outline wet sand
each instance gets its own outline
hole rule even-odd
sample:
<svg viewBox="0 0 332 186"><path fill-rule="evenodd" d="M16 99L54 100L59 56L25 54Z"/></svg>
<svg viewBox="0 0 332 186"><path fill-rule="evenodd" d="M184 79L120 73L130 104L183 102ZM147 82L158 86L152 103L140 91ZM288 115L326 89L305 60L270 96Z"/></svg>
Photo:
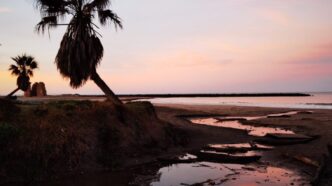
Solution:
<svg viewBox="0 0 332 186"><path fill-rule="evenodd" d="M252 121L246 121L249 125L269 127L278 127L291 130L298 134L302 134L311 136L315 135L319 135L320 137L308 143L291 145L277 146L273 151L267 152L267 159L274 162L274 164L300 170L307 173L308 177L312 177L315 173L317 167L311 166L297 160L291 157L305 157L317 162L323 157L323 154L327 154L327 144L332 144L332 110L321 110L274 108L250 107L228 106L193 105L157 104L156 108L158 115L161 119L165 120L188 132L189 138L188 149L198 149L210 144L245 143L254 139L257 137L248 135L245 131L241 130L203 125L197 125L193 124L179 116L206 116L211 115L232 116L236 117L243 116L260 116L295 111L314 111L311 113L303 112L287 117L271 117L263 118Z"/></svg>

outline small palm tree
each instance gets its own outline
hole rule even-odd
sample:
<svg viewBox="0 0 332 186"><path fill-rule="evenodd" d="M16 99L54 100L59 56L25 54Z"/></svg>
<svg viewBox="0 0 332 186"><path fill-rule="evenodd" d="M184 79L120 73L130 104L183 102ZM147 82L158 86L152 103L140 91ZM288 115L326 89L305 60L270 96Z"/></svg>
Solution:
<svg viewBox="0 0 332 186"><path fill-rule="evenodd" d="M100 28L93 22L98 13L100 25L105 25L108 23L113 23L116 28L122 28L122 24L119 17L115 13L108 9L107 9L110 4L110 0L36 0L36 4L41 13L42 19L36 26L36 31L44 33L46 28L48 29L62 25L67 26L67 29L62 39L59 50L56 56L55 61L57 68L62 76L70 79L70 86L74 88L78 88L82 86L90 79L94 81L105 94L109 100L116 104L123 104L120 100L100 77L97 72L96 68L102 59L104 50L101 42L99 38L100 34L96 30ZM66 15L71 17L68 24L60 24L58 20L63 20Z"/></svg>
<svg viewBox="0 0 332 186"><path fill-rule="evenodd" d="M23 55L11 58L17 63L15 64L11 64L9 68L9 72L10 71L12 75L17 76L17 88L9 94L6 96L9 98L19 90L25 91L28 90L28 89L30 85L30 77L34 76L33 75L33 70L37 68L38 68L38 64L35 60L34 57L24 54Z"/></svg>

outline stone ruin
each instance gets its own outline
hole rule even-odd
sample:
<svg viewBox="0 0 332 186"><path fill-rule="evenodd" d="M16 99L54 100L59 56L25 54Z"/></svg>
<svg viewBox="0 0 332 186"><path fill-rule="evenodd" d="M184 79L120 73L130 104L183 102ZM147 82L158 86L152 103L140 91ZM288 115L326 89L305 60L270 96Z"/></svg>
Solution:
<svg viewBox="0 0 332 186"><path fill-rule="evenodd" d="M31 85L28 90L24 92L24 96L29 97L40 97L47 96L47 93L45 85L43 82L37 82L33 84L31 89Z"/></svg>

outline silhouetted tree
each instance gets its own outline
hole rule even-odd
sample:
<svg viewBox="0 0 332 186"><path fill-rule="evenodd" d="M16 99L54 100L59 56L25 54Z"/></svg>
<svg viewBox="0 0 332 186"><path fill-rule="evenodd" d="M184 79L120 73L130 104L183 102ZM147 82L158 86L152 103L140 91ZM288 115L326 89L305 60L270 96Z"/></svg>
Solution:
<svg viewBox="0 0 332 186"><path fill-rule="evenodd" d="M36 0L36 4L42 15L42 20L36 25L36 31L44 33L46 28L48 29L62 25L66 25L67 29L62 39L60 47L55 60L56 65L62 76L70 79L70 87L77 88L83 86L86 82L89 79L93 80L105 94L109 100L116 104L123 104L119 99L101 78L97 73L96 68L103 56L103 46L98 36L101 35L96 31L100 28L93 22L97 14L101 25L105 25L108 23L113 23L116 28L123 28L119 17L115 13L108 9L111 0ZM66 16L72 16L68 24L59 24L59 20L64 18Z"/></svg>
<svg viewBox="0 0 332 186"><path fill-rule="evenodd" d="M17 76L17 88L9 94L8 93L7 98L9 98L19 90L26 91L30 86L30 77L34 76L33 75L33 70L37 68L38 68L38 63L35 61L34 57L24 54L23 55L11 58L17 63L15 64L11 64L9 68L9 72L10 71L12 75Z"/></svg>

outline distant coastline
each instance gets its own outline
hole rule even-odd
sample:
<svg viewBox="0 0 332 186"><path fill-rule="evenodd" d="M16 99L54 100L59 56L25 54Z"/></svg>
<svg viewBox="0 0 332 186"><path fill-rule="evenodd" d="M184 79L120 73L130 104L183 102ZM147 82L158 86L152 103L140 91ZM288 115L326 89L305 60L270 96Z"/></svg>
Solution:
<svg viewBox="0 0 332 186"><path fill-rule="evenodd" d="M181 97L186 98L203 97L207 97L205 98L212 97L305 97L312 96L311 94L305 93L229 93L215 94L205 93L203 94L117 94L117 96L124 98L124 97L131 98L172 98ZM58 95L49 95L46 97L96 97L101 98L106 96L103 95L91 95L71 94L60 94ZM18 97L22 97L22 95L18 95ZM5 96L3 96L1 94L0 98ZM40 98L44 98L42 97L37 97Z"/></svg>
<svg viewBox="0 0 332 186"><path fill-rule="evenodd" d="M152 97L157 98L165 98L184 97L299 97L312 96L311 94L303 93L235 93L211 94L207 93L205 94L118 94L119 97L131 97L150 98ZM75 94L77 95L70 95L73 96L92 97L105 97L102 95L81 95ZM70 96L69 94L67 95L61 95L64 96Z"/></svg>
<svg viewBox="0 0 332 186"><path fill-rule="evenodd" d="M300 93L235 93L233 94L136 94L118 95L121 97L160 97L164 98L179 97L296 97L311 96L310 94Z"/></svg>

